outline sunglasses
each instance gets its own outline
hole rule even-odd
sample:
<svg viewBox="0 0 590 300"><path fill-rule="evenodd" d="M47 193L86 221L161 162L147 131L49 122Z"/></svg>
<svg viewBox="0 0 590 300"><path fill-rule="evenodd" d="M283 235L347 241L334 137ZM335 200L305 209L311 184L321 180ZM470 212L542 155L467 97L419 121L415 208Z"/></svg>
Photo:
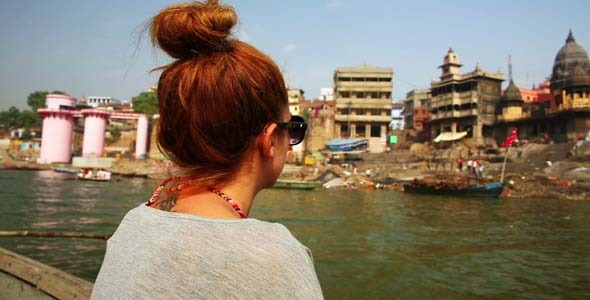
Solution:
<svg viewBox="0 0 590 300"><path fill-rule="evenodd" d="M292 115L289 122L276 122L277 126L282 129L287 129L289 136L289 145L292 146L296 145L302 142L307 128L307 124L304 119L300 116Z"/></svg>

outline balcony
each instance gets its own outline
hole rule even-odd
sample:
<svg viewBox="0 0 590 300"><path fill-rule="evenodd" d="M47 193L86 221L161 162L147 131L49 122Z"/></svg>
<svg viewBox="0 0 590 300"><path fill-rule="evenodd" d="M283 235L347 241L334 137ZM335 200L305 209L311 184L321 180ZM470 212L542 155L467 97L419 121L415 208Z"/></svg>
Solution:
<svg viewBox="0 0 590 300"><path fill-rule="evenodd" d="M339 114L335 115L335 121L340 122L372 122L379 123L384 122L388 123L392 121L393 120L392 116L388 115L377 115L379 116L373 115L346 115Z"/></svg>
<svg viewBox="0 0 590 300"><path fill-rule="evenodd" d="M392 109L392 104L391 99L384 99L362 98L338 98L336 101L336 108L344 109L349 107L353 109L356 108L364 108L366 109L371 108L375 108Z"/></svg>

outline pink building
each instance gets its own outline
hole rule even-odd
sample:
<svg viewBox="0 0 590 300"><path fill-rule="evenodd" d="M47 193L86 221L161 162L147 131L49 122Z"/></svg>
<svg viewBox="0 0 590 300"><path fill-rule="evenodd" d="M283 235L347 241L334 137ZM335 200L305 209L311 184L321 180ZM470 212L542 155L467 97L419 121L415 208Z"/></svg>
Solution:
<svg viewBox="0 0 590 300"><path fill-rule="evenodd" d="M550 87L550 83L547 81L540 84L538 88L533 87L533 89L519 88L522 98L525 103L544 103L548 107L552 107L555 102L555 97L551 93Z"/></svg>

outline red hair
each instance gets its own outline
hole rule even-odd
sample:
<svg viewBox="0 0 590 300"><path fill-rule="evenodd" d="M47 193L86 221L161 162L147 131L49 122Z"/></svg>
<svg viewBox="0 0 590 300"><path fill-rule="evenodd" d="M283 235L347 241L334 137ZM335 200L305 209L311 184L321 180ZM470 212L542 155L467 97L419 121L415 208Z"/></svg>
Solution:
<svg viewBox="0 0 590 300"><path fill-rule="evenodd" d="M214 1L207 1L206 3L194 2L169 6L154 17L150 26L151 41L176 60L168 65L158 68L162 70L157 90L160 112L158 136L158 146L184 173L197 176L206 184L213 184L229 179L240 165L247 150L257 136L268 123L278 121L282 111L288 103L285 84L279 69L272 59L252 46L229 37L231 29L237 22L237 17L233 8Z"/></svg>

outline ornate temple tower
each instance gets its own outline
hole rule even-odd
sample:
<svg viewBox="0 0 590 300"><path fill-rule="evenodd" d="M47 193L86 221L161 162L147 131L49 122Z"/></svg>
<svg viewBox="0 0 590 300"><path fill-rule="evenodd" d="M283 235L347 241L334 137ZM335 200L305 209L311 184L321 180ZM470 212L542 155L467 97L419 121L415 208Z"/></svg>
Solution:
<svg viewBox="0 0 590 300"><path fill-rule="evenodd" d="M590 107L589 95L590 89L590 61L587 53L581 46L577 44L570 29L569 35L566 40L566 44L561 48L556 56L551 77L551 91L555 98L555 107L553 109L561 110L565 109Z"/></svg>

